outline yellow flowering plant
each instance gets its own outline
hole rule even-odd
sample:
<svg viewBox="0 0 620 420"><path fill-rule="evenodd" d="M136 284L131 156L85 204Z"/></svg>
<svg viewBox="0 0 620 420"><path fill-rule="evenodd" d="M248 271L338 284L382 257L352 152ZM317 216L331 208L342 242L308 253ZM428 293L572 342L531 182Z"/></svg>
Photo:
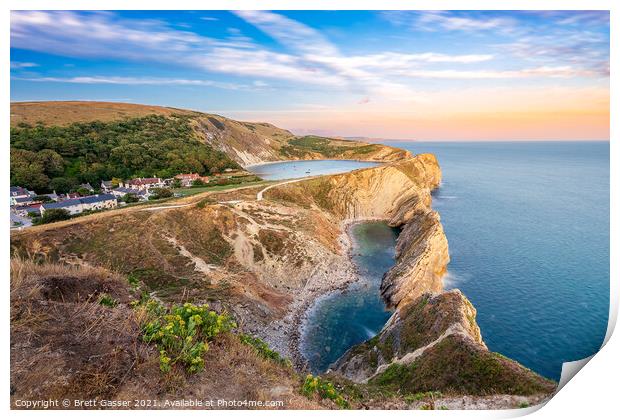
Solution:
<svg viewBox="0 0 620 420"><path fill-rule="evenodd" d="M204 355L208 350L209 346L208 341L221 333L229 331L237 326L234 322L226 313L219 314L209 309L208 304L196 305L189 303L173 306L168 308L153 300L148 300L145 305L146 310L149 315L149 321L143 326L143 341L150 343L156 343L160 354L159 360L161 372L169 372L175 364L180 363L185 366L189 373L195 373L201 371L204 367Z"/></svg>

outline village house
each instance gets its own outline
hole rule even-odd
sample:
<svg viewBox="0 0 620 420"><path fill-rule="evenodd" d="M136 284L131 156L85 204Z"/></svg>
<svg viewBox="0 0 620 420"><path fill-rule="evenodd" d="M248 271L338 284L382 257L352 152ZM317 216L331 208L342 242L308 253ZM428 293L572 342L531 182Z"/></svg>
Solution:
<svg viewBox="0 0 620 420"><path fill-rule="evenodd" d="M144 190L148 191L148 189L153 188L161 188L165 186L164 182L159 178L137 178L129 180L122 183L120 187L128 188L131 189Z"/></svg>
<svg viewBox="0 0 620 420"><path fill-rule="evenodd" d="M113 190L113 186L112 181L101 181L100 187L101 185L101 190L106 193L110 192Z"/></svg>
<svg viewBox="0 0 620 420"><path fill-rule="evenodd" d="M29 191L23 187L17 186L10 186L10 199L11 205L24 204L25 200L16 201L16 199L20 199L31 198L37 195L33 191Z"/></svg>
<svg viewBox="0 0 620 420"><path fill-rule="evenodd" d="M179 174L174 177L176 179L180 181L182 187L191 187L196 180L200 180L205 183L209 183L209 177L207 176L201 176L196 173L191 173L189 174Z"/></svg>
<svg viewBox="0 0 620 420"><path fill-rule="evenodd" d="M11 197L11 205L14 206L21 206L30 204L35 202L34 198L33 197L35 196L28 196L24 197Z"/></svg>
<svg viewBox="0 0 620 420"><path fill-rule="evenodd" d="M21 206L16 206L12 208L13 212L19 216L22 217L27 217L32 213L33 213L38 216L41 214L41 209L42 203L38 203L36 204Z"/></svg>
<svg viewBox="0 0 620 420"><path fill-rule="evenodd" d="M115 196L111 194L99 194L80 198L83 207L83 211L91 210L92 211L100 210L109 209L117 207L117 200Z"/></svg>
<svg viewBox="0 0 620 420"><path fill-rule="evenodd" d="M128 194L133 194L141 201L146 201L149 195L147 191L122 187L120 187L110 191L111 194L118 198L122 198Z"/></svg>
<svg viewBox="0 0 620 420"><path fill-rule="evenodd" d="M87 196L86 197L69 199L58 202L41 204L41 215L45 215L45 211L52 209L63 209L68 211L72 215L79 214L85 211L91 211L115 208L118 204L115 196L111 194L101 194L97 195Z"/></svg>
<svg viewBox="0 0 620 420"><path fill-rule="evenodd" d="M92 193L94 192L94 188L92 187L90 183L83 183L85 184L80 184L79 189L84 189Z"/></svg>
<svg viewBox="0 0 620 420"><path fill-rule="evenodd" d="M51 203L46 203L41 206L40 211L42 216L47 210L54 209L63 209L68 211L72 215L81 213L83 210L82 205L80 199L67 199L62 201Z"/></svg>

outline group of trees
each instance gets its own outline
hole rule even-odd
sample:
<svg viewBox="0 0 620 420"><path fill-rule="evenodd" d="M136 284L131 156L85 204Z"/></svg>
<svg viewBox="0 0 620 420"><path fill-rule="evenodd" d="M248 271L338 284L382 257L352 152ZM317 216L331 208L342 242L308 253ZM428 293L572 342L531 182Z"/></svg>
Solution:
<svg viewBox="0 0 620 420"><path fill-rule="evenodd" d="M103 122L75 123L65 127L38 125L34 127L24 124L11 129L11 185L17 185L43 192L55 190L59 193L72 191L81 183L89 182L94 185L103 179L159 176L166 179L180 173L194 172L205 175L222 171L226 168L239 168L239 165L222 152L216 150L196 138L190 123L190 117L181 115L169 116L150 115L121 121Z"/></svg>

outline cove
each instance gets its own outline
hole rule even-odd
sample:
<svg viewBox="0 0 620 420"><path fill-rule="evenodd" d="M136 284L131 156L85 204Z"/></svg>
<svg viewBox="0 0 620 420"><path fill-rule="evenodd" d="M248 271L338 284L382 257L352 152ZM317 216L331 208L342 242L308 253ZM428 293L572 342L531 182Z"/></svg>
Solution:
<svg viewBox="0 0 620 420"><path fill-rule="evenodd" d="M349 234L352 240L352 260L358 271L358 280L353 283L344 291L332 293L318 300L309 308L302 334L300 351L308 363L310 370L315 374L324 371L350 348L371 338L379 332L392 313L387 311L379 290L383 274L394 265L395 246L399 230L388 226L385 222L373 221L357 223L349 227Z"/></svg>
<svg viewBox="0 0 620 420"><path fill-rule="evenodd" d="M349 160L301 160L299 161L292 161L276 162L257 165L251 165L246 167L247 170L266 180L277 180L298 178L321 175L330 175L348 172L357 169L372 167L381 164L376 162Z"/></svg>

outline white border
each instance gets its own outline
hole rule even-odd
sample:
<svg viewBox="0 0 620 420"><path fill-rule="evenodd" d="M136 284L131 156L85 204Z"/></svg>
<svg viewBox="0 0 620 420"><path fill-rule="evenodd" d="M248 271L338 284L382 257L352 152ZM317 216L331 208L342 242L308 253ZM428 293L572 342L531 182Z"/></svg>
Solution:
<svg viewBox="0 0 620 420"><path fill-rule="evenodd" d="M611 66L613 75L618 67L617 35L620 22L620 2L611 0L395 0L380 2L369 0L346 1L342 0L233 0L199 1L177 0L173 2L160 0L107 0L58 0L54 1L36 0L5 0L1 13L2 42L1 49L5 63L0 69L2 76L2 138L5 152L1 156L4 172L2 176L2 190L8 189L10 96L9 68L10 10L45 9L65 9L130 10L134 9L175 10L185 9L206 10L263 9L274 10L373 10L396 10L400 9L431 10L611 10ZM617 415L619 400L617 392L620 354L620 340L611 335L617 318L619 291L618 282L620 278L618 266L620 259L617 243L618 224L615 215L620 214L620 206L618 200L618 169L612 164L610 173L611 179L611 290L610 321L606 337L606 345L579 373L576 380L571 381L542 409L535 412L531 418L544 419L571 418L609 418L612 413ZM5 231L1 254L5 256L4 273L5 285L2 289L2 301L5 305L1 322L5 339L1 350L3 358L1 394L4 398L4 407L8 414L17 418L43 417L48 418L81 418L85 416L108 418L112 415L119 418L148 417L152 418L191 417L235 418L250 415L256 418L284 418L292 415L305 419L327 416L326 412L280 411L236 412L228 411L206 412L113 412L29 412L9 410L9 335L8 280L9 230L7 223L1 225ZM392 411L388 413L357 411L332 413L342 418L373 417L384 414L394 418L408 418L415 416L474 418L498 418L519 416L535 410L481 411L436 411L432 412L416 411ZM618 163L617 131L618 111L618 95L611 95L611 162ZM8 207L0 206L4 220L8 220ZM617 84L612 76L610 83L612 93Z"/></svg>

